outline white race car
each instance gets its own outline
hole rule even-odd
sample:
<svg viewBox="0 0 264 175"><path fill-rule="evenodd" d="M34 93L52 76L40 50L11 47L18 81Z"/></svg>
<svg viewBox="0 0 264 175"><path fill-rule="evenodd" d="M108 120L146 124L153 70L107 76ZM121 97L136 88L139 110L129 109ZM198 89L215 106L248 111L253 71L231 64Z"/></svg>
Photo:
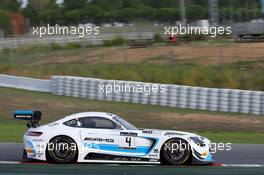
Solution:
<svg viewBox="0 0 264 175"><path fill-rule="evenodd" d="M211 142L208 139L192 133L169 130L143 129L139 129L134 126L122 118L113 114L102 112L86 112L69 115L64 118L49 124L39 126L38 122L41 118L41 111L26 111L15 111L13 118L30 121L27 126L29 127L24 136L24 158L55 162L56 163L87 162L102 163L120 163L167 164L171 165L194 164L209 164L213 162L210 146Z"/></svg>

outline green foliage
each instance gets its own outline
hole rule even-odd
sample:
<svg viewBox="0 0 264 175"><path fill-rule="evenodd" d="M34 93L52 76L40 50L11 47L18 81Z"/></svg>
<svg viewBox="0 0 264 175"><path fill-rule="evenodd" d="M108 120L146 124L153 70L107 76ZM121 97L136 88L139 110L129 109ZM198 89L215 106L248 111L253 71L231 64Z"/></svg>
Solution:
<svg viewBox="0 0 264 175"><path fill-rule="evenodd" d="M41 65L34 67L30 67L31 75L37 77L42 77L48 75L64 75L81 76L108 79L117 79L133 81L138 81L158 83L173 84L219 88L228 88L243 89L264 91L264 61L257 61L255 62L240 62L223 65L202 65L177 63L177 65L171 65L141 64L143 63L122 65L123 64L110 64L106 65L102 64L67 64ZM24 70L30 70L25 66L19 65L19 67L6 67L1 69L1 73L5 73L9 71L15 70L16 74L18 74Z"/></svg>
<svg viewBox="0 0 264 175"><path fill-rule="evenodd" d="M112 40L104 40L103 43L104 46L120 46L124 44L125 42L124 38L120 37L119 37L117 38L116 38Z"/></svg>
<svg viewBox="0 0 264 175"><path fill-rule="evenodd" d="M161 7L166 7L175 8L179 8L180 4L179 6L179 0L161 0ZM194 0L196 1L198 0Z"/></svg>
<svg viewBox="0 0 264 175"><path fill-rule="evenodd" d="M51 49L54 50L60 50L64 48L60 45L61 44L56 43L52 43L51 45Z"/></svg>
<svg viewBox="0 0 264 175"><path fill-rule="evenodd" d="M64 0L64 7L66 11L70 10L79 9L83 8L87 1L88 0Z"/></svg>
<svg viewBox="0 0 264 175"><path fill-rule="evenodd" d="M134 1L128 0L123 0L123 7L126 8L140 8L144 6L144 4L142 0L132 0Z"/></svg>
<svg viewBox="0 0 264 175"><path fill-rule="evenodd" d="M155 34L154 37L154 42L156 43L160 43L164 42L164 39L161 34Z"/></svg>
<svg viewBox="0 0 264 175"><path fill-rule="evenodd" d="M9 29L10 25L10 20L9 13L7 11L3 10L0 9L0 29L7 30Z"/></svg>
<svg viewBox="0 0 264 175"><path fill-rule="evenodd" d="M125 8L121 9L117 11L116 12L116 20L120 21L124 21L129 22L127 21L135 20L139 15L139 11L137 9L131 8Z"/></svg>
<svg viewBox="0 0 264 175"><path fill-rule="evenodd" d="M55 2L56 1L51 1L50 3L46 5L44 10L39 12L39 18L45 22L46 23L48 23L52 25L56 24L56 23L62 19L63 15L63 11L62 7L58 6Z"/></svg>
<svg viewBox="0 0 264 175"><path fill-rule="evenodd" d="M89 5L91 6L87 6L85 9L84 13L83 13L85 18L86 18L92 21L95 20L97 20L103 17L104 15L104 11L97 6L93 5Z"/></svg>
<svg viewBox="0 0 264 175"><path fill-rule="evenodd" d="M82 47L81 44L77 43L69 42L71 43L67 43L64 47L66 49L72 49L81 48Z"/></svg>
<svg viewBox="0 0 264 175"><path fill-rule="evenodd" d="M168 21L173 22L171 21L179 20L180 18L180 13L179 9L169 8L160 8L156 10L156 13L155 18L159 21Z"/></svg>
<svg viewBox="0 0 264 175"><path fill-rule="evenodd" d="M82 11L80 9L76 9L74 10L66 11L65 14L64 13L66 19L70 21L72 22L70 23L75 23L79 22L82 18Z"/></svg>
<svg viewBox="0 0 264 175"><path fill-rule="evenodd" d="M10 69L11 71L12 66L9 64L2 64L4 65L0 65L0 73L9 72Z"/></svg>
<svg viewBox="0 0 264 175"><path fill-rule="evenodd" d="M15 12L19 11L21 4L19 1L15 0L0 0L0 8L5 10Z"/></svg>
<svg viewBox="0 0 264 175"><path fill-rule="evenodd" d="M182 35L181 38L182 41L197 41L206 40L207 38L207 36L202 34L198 35L199 34L184 34L186 35Z"/></svg>
<svg viewBox="0 0 264 175"><path fill-rule="evenodd" d="M9 55L11 53L11 49L9 48L4 48L3 47L2 52L4 55Z"/></svg>
<svg viewBox="0 0 264 175"><path fill-rule="evenodd" d="M39 23L40 22L39 19L40 21L39 17L39 13L33 8L29 5L25 8L21 10L23 11L21 11L24 16L29 19L30 19L31 24L34 25Z"/></svg>
<svg viewBox="0 0 264 175"><path fill-rule="evenodd" d="M119 9L123 7L123 0L110 0L112 1L106 0L94 0L94 3L101 8L105 10L114 10Z"/></svg>
<svg viewBox="0 0 264 175"><path fill-rule="evenodd" d="M28 7L22 10L23 14L30 19L32 24L49 23L53 24L57 23L68 24L76 24L80 22L92 22L97 23L119 21L128 22L138 20L144 20L168 22L174 23L176 20L180 20L180 0L102 0L95 0L91 1L83 0L65 0L63 6L56 5L55 0L52 0L43 10L37 11L30 7ZM254 19L261 17L261 13L259 0L219 0L219 5L220 21L228 20L233 21L238 21ZM186 1L186 15L188 20L191 21L202 19L208 19L209 15L209 4L208 0L197 0L193 1ZM17 0L0 0L0 8L1 6L1 1L4 5L4 7L10 11L17 8L9 7L13 3L5 3L8 2Z"/></svg>
<svg viewBox="0 0 264 175"><path fill-rule="evenodd" d="M189 19L195 20L204 19L208 18L208 13L209 15L208 8L202 7L204 6L196 5L191 5L187 7L186 10L187 15Z"/></svg>
<svg viewBox="0 0 264 175"><path fill-rule="evenodd" d="M16 52L23 55L29 55L33 53L45 52L49 51L49 47L46 45L36 45L32 46L27 46L19 47L14 51Z"/></svg>
<svg viewBox="0 0 264 175"><path fill-rule="evenodd" d="M52 9L48 10L50 9L46 10L40 13L40 17L44 22L53 25L51 24L56 24L56 21L58 21L60 16L60 12L59 11L54 9Z"/></svg>
<svg viewBox="0 0 264 175"><path fill-rule="evenodd" d="M150 7L145 6L138 9L139 14L138 14L141 19L154 20L155 18L156 13L155 9L154 9Z"/></svg>

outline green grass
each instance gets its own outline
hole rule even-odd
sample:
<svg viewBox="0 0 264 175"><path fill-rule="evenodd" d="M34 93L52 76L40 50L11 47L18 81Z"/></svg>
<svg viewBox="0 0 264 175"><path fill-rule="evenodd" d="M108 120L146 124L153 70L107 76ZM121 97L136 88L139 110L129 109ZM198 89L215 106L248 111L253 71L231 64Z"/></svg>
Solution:
<svg viewBox="0 0 264 175"><path fill-rule="evenodd" d="M27 129L27 128L25 123L15 124L9 124L5 123L7 124L0 124L0 142L16 142L18 143L23 141L23 135ZM14 123L16 123L15 121Z"/></svg>
<svg viewBox="0 0 264 175"><path fill-rule="evenodd" d="M233 62L234 60L247 59L245 58L236 58L237 54L224 53L222 62L219 59L219 64L210 65L206 64L211 58L215 57L206 53L198 54L197 56L185 55L186 59L178 59L177 54L173 57L166 55L159 55L152 57L146 55L140 59L132 57L139 51L135 50L128 50L130 52L127 64L123 64L124 61L118 59L108 64L104 60L113 54L117 54L119 51L111 50L101 47L89 50L91 48L81 48L80 44L76 43L69 43L63 46L57 44L28 46L20 47L13 51L7 48L0 50L0 73L5 74L10 74L41 78L48 78L53 75L66 75L92 77L99 78L149 82L197 86L223 88L228 88L254 90L264 91L264 57L256 51L256 58L242 61ZM226 40L211 40L209 41L193 41L186 45L190 48L206 44L209 45L222 45L227 48L231 45L235 50L237 44L232 41ZM117 39L115 45L122 44L122 39ZM161 48L157 47L157 49L165 49L165 46ZM252 56L255 56L252 50Z"/></svg>
<svg viewBox="0 0 264 175"><path fill-rule="evenodd" d="M219 143L237 143L246 144L244 143L251 144L264 144L264 133L250 132L245 132L241 131L243 132L198 132L198 134L202 135L202 136L210 138L212 142Z"/></svg>
<svg viewBox="0 0 264 175"><path fill-rule="evenodd" d="M137 81L185 85L222 88L226 88L243 89L264 91L264 61L250 61L245 62L238 62L230 64L220 65L200 65L192 63L185 64L181 63L174 65L163 65L141 64L127 64L129 65L113 64L108 65L100 64L92 65L83 63L69 64L53 64L33 66L30 67L22 64L18 66L13 66L6 64L0 65L0 73L21 75L40 78L48 78L52 75L65 75L80 76L110 79Z"/></svg>

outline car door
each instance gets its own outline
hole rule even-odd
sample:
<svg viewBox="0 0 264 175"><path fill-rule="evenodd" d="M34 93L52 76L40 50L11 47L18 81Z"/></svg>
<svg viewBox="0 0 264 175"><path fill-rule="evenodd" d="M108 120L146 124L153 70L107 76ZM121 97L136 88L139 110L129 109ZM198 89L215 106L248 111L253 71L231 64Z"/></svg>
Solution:
<svg viewBox="0 0 264 175"><path fill-rule="evenodd" d="M134 143L133 139L130 140L120 134L122 130L121 131L121 127L111 120L107 118L99 117L85 117L80 119L83 124L83 128L81 130L81 139L84 143L85 147L92 149L97 152L106 152L104 153L115 152L120 153L124 152L122 149L123 147L128 146L133 147Z"/></svg>
<svg viewBox="0 0 264 175"><path fill-rule="evenodd" d="M130 131L123 128L110 119L101 117L85 117L80 119L83 124L83 128L81 130L81 138L86 148L88 148L95 152L99 153L112 154L120 154L128 156L138 156L145 155L149 149L150 143L146 141L146 139L138 137L138 131Z"/></svg>

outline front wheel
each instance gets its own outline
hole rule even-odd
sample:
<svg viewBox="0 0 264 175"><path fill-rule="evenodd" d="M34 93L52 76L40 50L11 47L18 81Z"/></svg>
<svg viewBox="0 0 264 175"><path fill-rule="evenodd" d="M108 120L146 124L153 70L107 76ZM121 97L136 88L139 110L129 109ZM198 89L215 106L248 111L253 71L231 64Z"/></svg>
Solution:
<svg viewBox="0 0 264 175"><path fill-rule="evenodd" d="M51 139L47 147L47 155L49 160L56 163L71 163L76 161L77 159L78 150L77 145L74 140L69 137L65 136L58 136L52 139Z"/></svg>
<svg viewBox="0 0 264 175"><path fill-rule="evenodd" d="M164 143L161 150L161 162L162 164L171 165L181 165L187 163L191 155L191 151L190 146L185 140L176 138L175 139L171 139Z"/></svg>

